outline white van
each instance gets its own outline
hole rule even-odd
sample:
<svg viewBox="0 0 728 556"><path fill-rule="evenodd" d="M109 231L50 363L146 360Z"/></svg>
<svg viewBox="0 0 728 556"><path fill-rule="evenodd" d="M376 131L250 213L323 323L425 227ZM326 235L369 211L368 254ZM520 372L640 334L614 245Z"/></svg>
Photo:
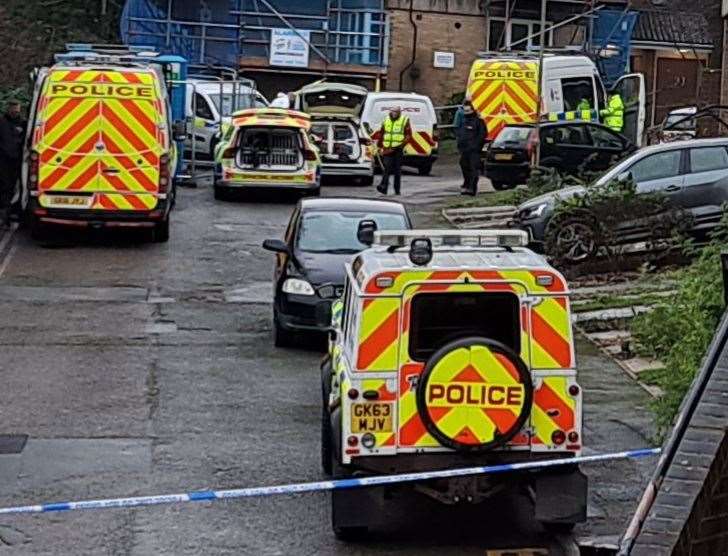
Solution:
<svg viewBox="0 0 728 556"><path fill-rule="evenodd" d="M230 124L232 114L237 111L249 108L262 108L267 107L269 103L264 96L252 87L235 82L225 81L212 81L208 79L198 79L192 78L187 81L186 110L187 118L193 122L196 158L214 157L214 150L219 137L218 133L223 131L222 127ZM184 149L188 152L192 152L192 136L190 133Z"/></svg>
<svg viewBox="0 0 728 556"><path fill-rule="evenodd" d="M409 118L413 134L412 142L405 146L403 164L417 169L420 175L428 175L438 155L437 119L433 104L429 97L414 93L390 92L375 92L368 94L363 107L361 117L363 125L375 138L381 127L383 121L393 107L398 106L402 108L402 113Z"/></svg>
<svg viewBox="0 0 728 556"><path fill-rule="evenodd" d="M490 52L480 54L472 65L466 93L487 125L490 139L494 139L503 127L509 124L534 123L539 115L538 106L538 56L531 54ZM605 107L608 99L607 92L594 62L588 57L581 55L567 55L547 53L543 58L542 97L541 117L552 121L589 119L595 121L600 121L599 111ZM644 76L640 74L627 74L618 79L613 88L619 92L625 105L624 126L622 133L636 145L641 147L646 114ZM586 104L590 110L582 110Z"/></svg>

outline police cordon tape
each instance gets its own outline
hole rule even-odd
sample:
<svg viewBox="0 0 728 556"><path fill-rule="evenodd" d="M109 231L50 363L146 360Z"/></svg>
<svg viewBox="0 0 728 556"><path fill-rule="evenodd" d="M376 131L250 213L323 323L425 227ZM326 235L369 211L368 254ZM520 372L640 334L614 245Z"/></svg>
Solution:
<svg viewBox="0 0 728 556"><path fill-rule="evenodd" d="M314 492L328 491L414 482L426 480L523 471L552 467L624 459L637 459L661 454L661 448L652 448L586 456L548 460L444 470L393 475L366 477L262 487L255 487L226 490L210 490L176 494L67 502L0 508L0 515L58 512L62 511L125 508L179 503L196 502Z"/></svg>

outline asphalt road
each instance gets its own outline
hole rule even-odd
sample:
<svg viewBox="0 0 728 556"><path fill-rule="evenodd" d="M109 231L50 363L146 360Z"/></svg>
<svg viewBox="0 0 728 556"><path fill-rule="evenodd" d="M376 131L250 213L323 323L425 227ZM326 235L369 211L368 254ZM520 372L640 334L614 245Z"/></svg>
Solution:
<svg viewBox="0 0 728 556"><path fill-rule="evenodd" d="M64 235L50 244L36 245L23 230L15 234L0 260L0 434L28 434L30 439L21 454L0 455L0 506L65 500L138 495L319 480L319 425L318 352L274 349L271 336L272 255L261 249L262 239L281 236L294 203L265 197L234 202L214 202L210 186L181 190L169 244L158 245L125 235ZM548 542L533 522L526 499L501 499L467 512L454 512L427 503L404 505L388 531L378 532L365 542L350 546L335 540L329 529L329 503L327 494L296 496L133 509L0 518L0 554L386 554L479 554L499 546L540 546ZM584 369L582 381L588 401L586 430L592 451L644 447L650 431L645 395L612 364L582 345ZM592 468L593 490L589 524L579 530L585 534L618 533L650 468L646 463L624 462ZM458 191L454 167L442 166L433 178L406 177L404 196L418 225L432 224L433 204ZM327 187L325 195L373 195L371 188Z"/></svg>

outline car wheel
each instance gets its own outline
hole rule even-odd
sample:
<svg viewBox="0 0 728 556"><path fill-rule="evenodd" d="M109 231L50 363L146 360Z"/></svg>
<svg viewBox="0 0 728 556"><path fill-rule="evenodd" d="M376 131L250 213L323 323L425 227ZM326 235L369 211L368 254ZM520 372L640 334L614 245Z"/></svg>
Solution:
<svg viewBox="0 0 728 556"><path fill-rule="evenodd" d="M363 186L370 186L373 184L374 180L374 176L372 175L373 176L368 176L362 177L358 179L358 185Z"/></svg>
<svg viewBox="0 0 728 556"><path fill-rule="evenodd" d="M223 200L221 201L227 200L228 196L227 191L224 187L216 184L213 188L214 190L214 196L215 200Z"/></svg>
<svg viewBox="0 0 728 556"><path fill-rule="evenodd" d="M322 470L326 476L331 476L333 473L333 458L334 456L331 435L332 437L332 431L329 412L326 407L327 400L323 398L322 403L321 432L321 462Z"/></svg>
<svg viewBox="0 0 728 556"><path fill-rule="evenodd" d="M428 161L418 166L418 174L421 176L429 176L431 172L433 164L432 161Z"/></svg>
<svg viewBox="0 0 728 556"><path fill-rule="evenodd" d="M575 215L566 217L549 223L545 236L545 250L547 255L571 264L582 263L592 258L597 253L597 243L594 224L592 220L584 216Z"/></svg>
<svg viewBox="0 0 728 556"><path fill-rule="evenodd" d="M32 214L29 214L26 219L29 225L30 233L32 239L36 241L43 241L47 239L47 229L45 225L41 222L39 218Z"/></svg>
<svg viewBox="0 0 728 556"><path fill-rule="evenodd" d="M155 224L153 231L153 241L156 243L165 243L169 240L170 234L170 220L168 215L164 220Z"/></svg>
<svg viewBox="0 0 728 556"><path fill-rule="evenodd" d="M291 347L293 343L293 336L291 332L283 328L280 324L276 315L274 313L274 324L273 328L274 338L274 346L280 348L284 348Z"/></svg>
<svg viewBox="0 0 728 556"><path fill-rule="evenodd" d="M496 191L501 191L513 188L515 185L500 181L493 181L492 179L491 183L493 187Z"/></svg>
<svg viewBox="0 0 728 556"><path fill-rule="evenodd" d="M337 539L344 542L358 542L363 540L366 536L368 532L368 527L333 527L334 534Z"/></svg>

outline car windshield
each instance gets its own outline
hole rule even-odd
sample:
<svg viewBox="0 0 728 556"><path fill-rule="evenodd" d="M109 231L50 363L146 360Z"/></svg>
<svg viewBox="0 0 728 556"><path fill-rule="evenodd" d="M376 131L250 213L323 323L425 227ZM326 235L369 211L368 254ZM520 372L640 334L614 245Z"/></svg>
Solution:
<svg viewBox="0 0 728 556"><path fill-rule="evenodd" d="M527 140L533 128L525 127L505 127L497 136L493 143L495 146L509 142L522 143Z"/></svg>
<svg viewBox="0 0 728 556"><path fill-rule="evenodd" d="M690 131L695 129L695 119L688 119L677 125L671 125L689 116L689 114L669 114L666 120L665 126L670 128L670 130L686 130Z"/></svg>
<svg viewBox="0 0 728 556"><path fill-rule="evenodd" d="M376 222L378 230L399 230L408 228L406 219L403 214L383 213L357 212L312 211L303 214L297 241L297 249L307 252L321 253L354 254L368 247L357 240L358 224L363 220L372 220Z"/></svg>

